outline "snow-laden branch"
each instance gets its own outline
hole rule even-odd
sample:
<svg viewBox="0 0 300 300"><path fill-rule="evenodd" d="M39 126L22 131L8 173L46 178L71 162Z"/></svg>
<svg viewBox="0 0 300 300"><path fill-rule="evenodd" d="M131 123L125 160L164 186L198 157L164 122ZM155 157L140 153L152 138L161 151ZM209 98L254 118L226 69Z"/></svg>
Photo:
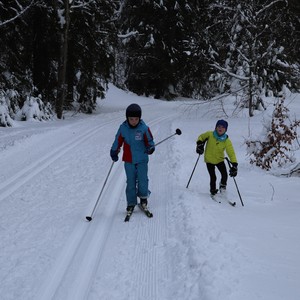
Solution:
<svg viewBox="0 0 300 300"><path fill-rule="evenodd" d="M9 23L14 21L21 16L33 5L35 1L33 0L32 0L30 4L24 8L20 5L18 1L15 1L16 5L19 7L20 11L16 10L18 9L11 8L15 11L16 11L16 15L13 17L7 20L2 22L0 20L0 27L5 25Z"/></svg>
<svg viewBox="0 0 300 300"><path fill-rule="evenodd" d="M84 0L82 3L78 4L74 4L72 3L76 1L70 0L69 3L71 8L74 9L81 8L87 6L92 3L96 1L94 0L89 0L85 2Z"/></svg>
<svg viewBox="0 0 300 300"><path fill-rule="evenodd" d="M132 36L134 36L140 33L137 31L132 31L126 34L120 34L116 35L120 38L124 38L122 39L128 38Z"/></svg>
<svg viewBox="0 0 300 300"><path fill-rule="evenodd" d="M211 10L212 9L217 8L223 10L235 11L236 9L232 7L224 5L217 4L214 4L210 5Z"/></svg>
<svg viewBox="0 0 300 300"><path fill-rule="evenodd" d="M235 47L235 50L239 53L241 57L243 57L244 60L249 63L249 59L242 53L238 47ZM228 35L229 39L230 39L232 44L235 44L235 42L229 34Z"/></svg>
<svg viewBox="0 0 300 300"><path fill-rule="evenodd" d="M263 6L263 8L257 12L256 11L256 16L257 16L267 10L272 6L276 4L277 3L283 2L286 3L287 6L288 4L286 0L276 0L272 2L267 5Z"/></svg>
<svg viewBox="0 0 300 300"><path fill-rule="evenodd" d="M251 78L249 77L241 76L231 72L217 64L214 63L209 65L217 69L218 70L223 72L230 76L243 81L247 81Z"/></svg>

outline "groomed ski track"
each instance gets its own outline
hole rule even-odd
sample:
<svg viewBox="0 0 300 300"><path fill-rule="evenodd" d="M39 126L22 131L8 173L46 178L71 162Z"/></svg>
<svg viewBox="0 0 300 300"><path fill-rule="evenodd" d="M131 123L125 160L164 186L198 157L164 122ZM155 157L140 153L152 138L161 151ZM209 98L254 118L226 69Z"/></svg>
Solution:
<svg viewBox="0 0 300 300"><path fill-rule="evenodd" d="M125 209L126 205L125 196L125 174L123 164L120 160L115 164L91 222L87 222L85 218L93 208L97 197L85 201L87 208L83 210L74 228L70 233L53 264L46 270L35 298L44 300L57 299L116 299L113 291L118 291L117 295L124 295L124 299L164 299L167 292L164 282L167 275L167 259L161 255L167 229L167 202L163 199L159 199L159 195L171 195L172 191L166 167L166 174L155 175L155 163L165 163L166 146L164 151L164 146L158 146L156 158L150 161L149 166L150 188L153 187L150 204L153 209L154 218L149 219L140 211L136 208L129 223L124 223ZM99 118L99 125L91 130L82 133L80 137L62 146L41 159L38 163L31 165L27 169L32 170L31 175L23 178L23 184L56 160L82 144L86 139L87 143L96 136L101 137L101 130L112 130L111 143L118 125L124 120L122 111L121 116L102 124ZM169 120L176 117L176 112L167 116L154 119L148 123L155 137L156 142L173 133ZM101 177L98 188L99 193L111 162L106 148L106 153L98 158L106 161L99 173ZM126 290L120 291L119 280L127 280ZM19 176L14 177L5 185L7 186L17 180ZM20 177L26 171L19 172ZM160 247L160 251L156 252L156 247ZM112 275L111 269L116 270ZM111 294L106 294L108 290Z"/></svg>
<svg viewBox="0 0 300 300"><path fill-rule="evenodd" d="M297 196L297 178L284 178L265 173L250 166L244 154L243 136L249 129L249 122L241 122L241 118L230 118L231 137L240 158L238 184L246 207L241 206L233 180L229 179L227 187L228 199L238 202L235 208L212 201L209 196L209 178L203 161L198 165L188 190L186 185L197 158L195 151L195 140L200 132L214 125L218 108L211 110L211 104L196 106L194 101L161 101L137 96L112 88L105 101L99 101L99 110L91 115L78 114L71 116L66 114L65 119L52 122L18 122L14 128L0 128L0 295L1 300L63 300L67 299L108 300L209 300L298 299L300 293L298 281L299 275L299 233L299 202ZM182 130L182 135L173 137L157 147L150 159L149 168L150 190L149 208L154 216L149 219L137 208L128 223L124 222L126 205L125 194L125 174L122 160L115 163L92 221L87 223L86 216L90 215L112 163L108 154L117 129L124 117L126 107L133 102L140 104L143 110L143 119L150 125L156 143L175 133L177 127ZM254 129L260 131L261 117L251 120ZM270 181L276 192L270 199Z"/></svg>

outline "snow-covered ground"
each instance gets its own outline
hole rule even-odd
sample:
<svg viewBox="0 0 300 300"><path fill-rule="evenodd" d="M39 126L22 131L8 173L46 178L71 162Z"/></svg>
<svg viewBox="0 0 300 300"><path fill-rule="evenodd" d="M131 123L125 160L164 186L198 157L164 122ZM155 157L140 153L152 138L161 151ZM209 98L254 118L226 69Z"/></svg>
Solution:
<svg viewBox="0 0 300 300"><path fill-rule="evenodd" d="M209 180L206 167L201 156L188 189L186 185L196 162L195 142L199 134L208 130L213 130L222 110L204 105L192 108L185 102L165 102L128 94L111 86L107 98L99 103L97 114L68 116L63 121L18 123L14 128L0 128L0 298L4 300L48 300L52 299L131 300L221 300L298 300L300 296L300 220L299 177L280 177L269 174L249 164L244 142L249 133L260 133L263 115L271 112L271 104L265 113L261 112L249 119L246 111L234 117L228 117L229 124L228 133L235 147L239 164L239 173L236 179L245 207L242 206L232 177L228 182L228 198L238 203L235 208L224 202L220 204L212 201L209 195ZM92 222L87 222L85 217L91 213L112 164L109 151L118 127L124 119L125 109L131 103L139 103L143 110L143 119L151 127L156 143L173 134L178 127L182 130L182 135L177 135L158 145L149 162L149 172L151 195L149 206L155 217L149 219L136 209L129 223L124 223L126 203L125 198L125 174L121 160L114 164ZM300 96L291 95L288 100L291 112L299 116L299 106Z"/></svg>

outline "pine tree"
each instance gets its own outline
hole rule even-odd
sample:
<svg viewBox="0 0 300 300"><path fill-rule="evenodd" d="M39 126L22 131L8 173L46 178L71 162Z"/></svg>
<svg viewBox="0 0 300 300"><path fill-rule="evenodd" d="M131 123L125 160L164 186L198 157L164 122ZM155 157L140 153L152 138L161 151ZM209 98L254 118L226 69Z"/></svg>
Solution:
<svg viewBox="0 0 300 300"><path fill-rule="evenodd" d="M0 38L1 42L0 53L0 81L4 90L10 90L17 89L21 98L17 99L21 102L25 100L26 94L32 90L32 83L31 70L27 63L30 59L30 49L27 48L28 40L32 40L32 32L23 29L28 27L25 21L31 8L29 0L25 6L24 4L24 10L15 0L6 1L5 6L1 1L0 8L0 18L2 22L0 24Z"/></svg>
<svg viewBox="0 0 300 300"><path fill-rule="evenodd" d="M71 16L67 73L67 80L69 89L68 98L68 103L75 101L79 102L81 111L90 112L95 108L97 98L104 98L107 84L112 72L114 63L114 52L116 33L113 21L114 15L117 8L116 3L110 1L99 0L90 2L86 6L73 8Z"/></svg>
<svg viewBox="0 0 300 300"><path fill-rule="evenodd" d="M128 89L139 94L152 95L156 98L172 98L177 89L179 93L191 94L191 88L188 87L193 72L189 72L189 66L194 65L194 59L197 49L198 42L194 35L197 23L195 19L197 12L194 8L193 3L198 1L143 1L138 4L134 1L128 0L123 3L119 21L120 37L124 46L121 50L122 55L120 61L124 66L126 78L124 83L117 83L120 85L126 85ZM185 77L185 70L188 74Z"/></svg>

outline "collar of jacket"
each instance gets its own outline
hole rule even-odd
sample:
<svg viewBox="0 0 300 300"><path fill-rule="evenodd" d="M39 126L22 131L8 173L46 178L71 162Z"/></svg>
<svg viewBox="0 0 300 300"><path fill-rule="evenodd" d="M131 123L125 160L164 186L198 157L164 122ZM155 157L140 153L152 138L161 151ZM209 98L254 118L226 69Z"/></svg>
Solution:
<svg viewBox="0 0 300 300"><path fill-rule="evenodd" d="M216 131L217 130L214 130L213 135L218 141L225 141L228 137L228 136L225 132L223 135L219 136Z"/></svg>

